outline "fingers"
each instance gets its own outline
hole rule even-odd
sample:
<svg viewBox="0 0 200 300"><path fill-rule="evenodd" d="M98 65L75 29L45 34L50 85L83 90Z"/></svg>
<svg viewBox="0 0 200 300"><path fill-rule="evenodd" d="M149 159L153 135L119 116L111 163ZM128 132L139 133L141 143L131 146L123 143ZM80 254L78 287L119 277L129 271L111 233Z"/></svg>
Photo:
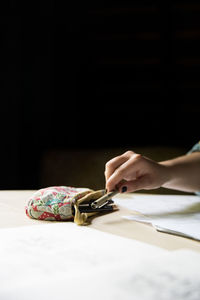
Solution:
<svg viewBox="0 0 200 300"><path fill-rule="evenodd" d="M127 161L134 152L130 151L128 151L123 154L112 159L106 163L105 173L105 177L106 181L107 183L107 181L117 168Z"/></svg>
<svg viewBox="0 0 200 300"><path fill-rule="evenodd" d="M117 188L119 183L123 180L129 181L134 180L138 177L137 174L139 174L139 166L141 163L141 155L136 154L132 154L131 158L119 166L112 174L108 179L106 183L106 187L108 191L111 191Z"/></svg>
<svg viewBox="0 0 200 300"><path fill-rule="evenodd" d="M116 189L122 192L131 192L136 191L142 189L153 189L162 186L165 181L166 183L167 177L166 170L164 170L162 165L144 156L135 153L130 150L122 155L115 158L110 161L106 164L106 169L105 173L106 177L106 187L108 192L112 191Z"/></svg>
<svg viewBox="0 0 200 300"><path fill-rule="evenodd" d="M117 168L121 165L126 161L127 161L128 158L121 156L120 156L113 158L113 159L106 163L105 175L106 181L107 181Z"/></svg>

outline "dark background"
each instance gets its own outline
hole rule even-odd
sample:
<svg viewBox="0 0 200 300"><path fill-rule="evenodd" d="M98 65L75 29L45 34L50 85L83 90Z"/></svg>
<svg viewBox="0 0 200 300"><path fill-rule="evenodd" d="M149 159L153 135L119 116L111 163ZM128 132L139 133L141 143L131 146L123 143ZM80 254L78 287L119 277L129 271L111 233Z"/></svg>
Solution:
<svg viewBox="0 0 200 300"><path fill-rule="evenodd" d="M199 139L199 125L200 103L199 99L200 79L200 3L192 1L92 1L36 1L6 1L7 6L1 8L1 62L0 66L1 78L1 114L0 123L1 133L0 162L0 189L26 189L39 187L40 165L43 154L52 149L99 149L107 147L162 146L184 147L189 150Z"/></svg>

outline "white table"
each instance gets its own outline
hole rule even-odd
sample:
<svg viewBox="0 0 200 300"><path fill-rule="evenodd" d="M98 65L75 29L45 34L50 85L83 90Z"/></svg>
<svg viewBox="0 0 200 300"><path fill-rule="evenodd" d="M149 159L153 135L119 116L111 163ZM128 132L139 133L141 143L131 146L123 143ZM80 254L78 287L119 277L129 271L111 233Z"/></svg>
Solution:
<svg viewBox="0 0 200 300"><path fill-rule="evenodd" d="M112 213L96 217L89 226L78 226L71 222L38 221L31 219L26 216L24 207L27 200L34 191L0 191L0 200L0 300L31 300L35 299L52 300L56 298L63 300L70 298L88 300L93 299L98 300L103 299L110 300L123 299L150 300L157 299L174 300L174 294L177 300L183 300L187 293L187 300L199 300L200 296L200 243L189 239L158 232L150 226L121 218L126 214L131 214L132 212L124 208ZM120 197L132 197L127 194Z"/></svg>
<svg viewBox="0 0 200 300"><path fill-rule="evenodd" d="M181 237L176 236L164 233L157 232L153 227L148 225L123 219L121 216L129 214L129 216L132 212L124 208L120 208L120 210L115 212L97 217L93 219L91 225L88 226L92 228L109 233L120 236L133 239L139 241L165 249L169 250L182 249L184 248L199 251L200 253L200 242ZM25 213L25 209L24 209L27 199L31 196L34 191L28 190L26 191L0 191L0 228L9 228L21 226L43 225L49 223L53 223L46 221L40 221L28 218ZM132 197L132 194L121 194L120 197L123 198ZM134 197L140 197L141 194L134 193Z"/></svg>

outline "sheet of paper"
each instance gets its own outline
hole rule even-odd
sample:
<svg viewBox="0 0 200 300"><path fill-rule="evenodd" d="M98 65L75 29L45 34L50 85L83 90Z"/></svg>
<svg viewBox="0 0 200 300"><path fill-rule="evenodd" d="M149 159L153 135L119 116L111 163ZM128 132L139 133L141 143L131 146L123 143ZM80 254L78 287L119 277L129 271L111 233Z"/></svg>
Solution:
<svg viewBox="0 0 200 300"><path fill-rule="evenodd" d="M160 218L157 218L153 216L152 217L148 216L149 217L135 215L137 216L130 215L132 216L124 216L124 218L145 223L149 223L153 225L158 231L166 232L186 237L192 238L198 240L200 240L200 213L195 213L197 214L178 215L178 214L171 216L164 216Z"/></svg>
<svg viewBox="0 0 200 300"><path fill-rule="evenodd" d="M125 207L131 209L129 210L137 211L143 214L143 216L139 215L135 215L125 216L126 219L142 222L149 223L153 225L157 230L167 232L200 240L200 197L196 196L192 196L162 195L145 195L133 194L131 198L123 199L117 197L114 199L117 204Z"/></svg>
<svg viewBox="0 0 200 300"><path fill-rule="evenodd" d="M184 212L190 213L200 211L200 196L174 195L158 195L133 193L132 195L128 194L127 197L124 194L123 197L115 196L114 199L115 203L119 205L127 208L134 211L137 211L145 215L156 215L179 212L185 213Z"/></svg>
<svg viewBox="0 0 200 300"><path fill-rule="evenodd" d="M87 227L79 227L74 224L68 222L60 224L56 223L42 225L0 230L0 300L33 300L37 299L50 300L56 299L63 300L69 299L80 300L103 300L128 300L132 299L147 300L163 299L168 300L200 300L200 254L190 251L179 251L169 252L147 244L101 232Z"/></svg>
<svg viewBox="0 0 200 300"><path fill-rule="evenodd" d="M48 285L48 281L55 281L55 286L60 286L60 279L65 278L65 285L63 281L63 290L66 288L67 282L76 281L79 285L82 278L87 274L91 274L95 271L117 266L119 262L123 262L129 259L134 259L138 260L147 257L153 257L160 253L166 252L165 250L136 241L104 233L88 227L80 226L70 222L56 223L52 221L52 224L4 229L0 229L0 299L27 299L27 295L18 292L25 289L29 295L28 299L32 299L29 294L36 290L41 281L44 285ZM45 291L50 298L39 297L38 299L53 299L49 293ZM31 289L29 293L28 287ZM74 298L72 293L71 298ZM17 291L16 295L14 291Z"/></svg>

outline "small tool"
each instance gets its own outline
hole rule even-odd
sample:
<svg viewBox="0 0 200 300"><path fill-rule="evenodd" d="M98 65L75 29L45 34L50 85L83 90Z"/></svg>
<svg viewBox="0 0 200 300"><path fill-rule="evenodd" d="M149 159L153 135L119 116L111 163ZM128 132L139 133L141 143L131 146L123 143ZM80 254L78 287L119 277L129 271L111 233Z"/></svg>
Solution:
<svg viewBox="0 0 200 300"><path fill-rule="evenodd" d="M107 204L110 199L118 193L120 192L117 190L110 192L106 194L98 199L91 203L91 207L94 209L100 208Z"/></svg>
<svg viewBox="0 0 200 300"><path fill-rule="evenodd" d="M82 212L90 213L91 212L106 212L113 211L114 208L113 203L115 203L111 200L108 200L108 203L104 203L106 204L104 205L100 208L95 208L97 209L92 208L91 205L79 205L79 211Z"/></svg>

